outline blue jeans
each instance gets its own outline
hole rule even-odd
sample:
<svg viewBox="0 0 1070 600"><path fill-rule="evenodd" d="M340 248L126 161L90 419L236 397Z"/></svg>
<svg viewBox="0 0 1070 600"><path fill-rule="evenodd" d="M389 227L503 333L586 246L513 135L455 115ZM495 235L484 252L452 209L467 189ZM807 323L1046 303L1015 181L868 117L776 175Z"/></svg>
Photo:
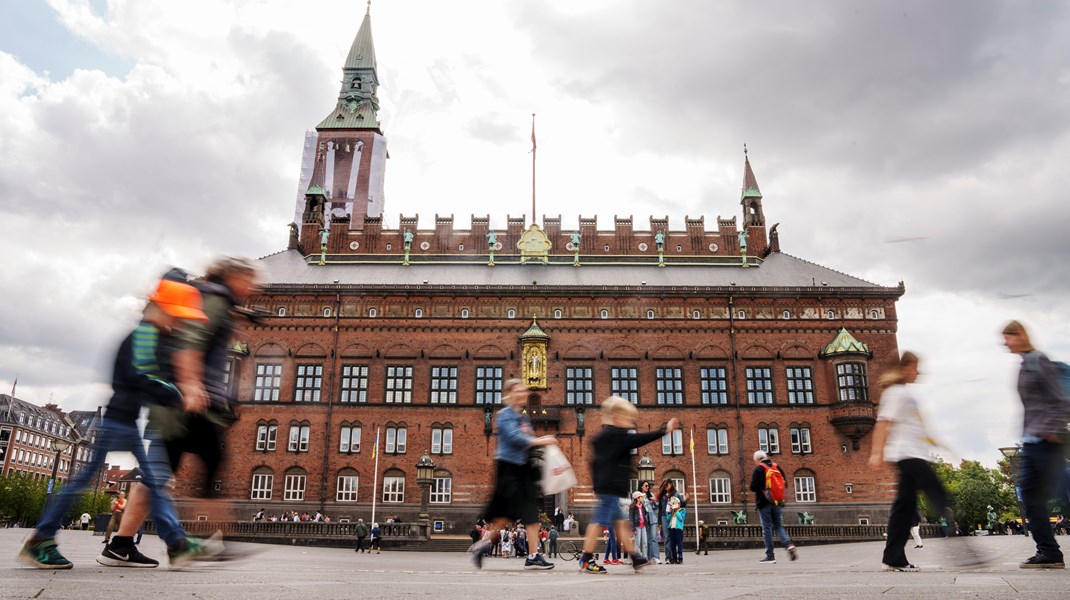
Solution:
<svg viewBox="0 0 1070 600"><path fill-rule="evenodd" d="M1038 554L1059 559L1063 556L1049 521L1050 512L1049 499L1056 486L1058 478L1063 477L1064 445L1042 441L1035 443L1024 443L1021 450L1019 468L1019 484L1029 529L1036 544Z"/></svg>
<svg viewBox="0 0 1070 600"><path fill-rule="evenodd" d="M652 521L647 525L647 536L648 548L646 556L650 558L660 559L660 552L658 538L658 525Z"/></svg>
<svg viewBox="0 0 1070 600"><path fill-rule="evenodd" d="M142 483L151 490L152 512L159 535L170 548L179 544L187 538L179 523L167 487L171 474L167 457L163 452L163 470L159 468L159 461L151 459L146 454L144 443L136 425L103 418L100 422L100 430L92 461L76 474L46 508L36 526L35 540L53 539L61 525L61 519L67 514L79 495L89 488L94 481L109 452L133 452L143 474ZM147 431L147 437L154 435Z"/></svg>
<svg viewBox="0 0 1070 600"><path fill-rule="evenodd" d="M668 529L668 538L666 542L666 548L667 560L671 562L681 562L683 557L682 553L683 537L683 529Z"/></svg>
<svg viewBox="0 0 1070 600"><path fill-rule="evenodd" d="M782 511L781 507L770 504L758 508L762 525L766 557L774 558L773 533L774 529L785 547L791 547L793 544L782 522Z"/></svg>

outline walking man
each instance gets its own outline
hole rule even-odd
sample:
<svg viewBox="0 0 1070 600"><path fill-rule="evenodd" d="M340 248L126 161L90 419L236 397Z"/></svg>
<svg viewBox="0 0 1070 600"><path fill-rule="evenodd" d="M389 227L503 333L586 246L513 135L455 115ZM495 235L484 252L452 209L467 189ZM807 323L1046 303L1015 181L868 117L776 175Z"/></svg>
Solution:
<svg viewBox="0 0 1070 600"><path fill-rule="evenodd" d="M361 517L355 528L355 532L357 541L356 545L355 552L362 553L364 552L364 541L368 534L368 528Z"/></svg>
<svg viewBox="0 0 1070 600"><path fill-rule="evenodd" d="M755 464L749 489L755 493L757 507L762 524L765 549L765 555L758 563L775 564L773 536L774 530L786 548L792 562L797 559L797 551L782 523L782 508L785 498L785 478L782 468L771 461L764 451L759 450L754 453L753 458Z"/></svg>

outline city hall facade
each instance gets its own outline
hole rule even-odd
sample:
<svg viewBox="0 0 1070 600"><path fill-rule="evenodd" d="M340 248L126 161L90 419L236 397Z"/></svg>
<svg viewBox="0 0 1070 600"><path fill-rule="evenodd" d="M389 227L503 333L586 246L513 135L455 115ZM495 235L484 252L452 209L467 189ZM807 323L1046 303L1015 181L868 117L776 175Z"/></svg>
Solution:
<svg viewBox="0 0 1070 600"><path fill-rule="evenodd" d="M402 216L395 228L383 224L386 139L377 119L379 82L369 15L365 16L345 63L338 103L305 139L300 186L287 250L262 258L266 284L250 305L268 316L239 334L230 374L242 415L226 436L228 462L216 487L244 512L322 511L336 520L369 518L374 494L378 513L415 521L424 500L431 519L447 532L467 532L491 493L494 449L493 422L503 380L520 377L531 390L527 408L537 433L554 435L576 469L580 483L569 491L542 500L548 515L558 506L586 524L595 500L589 471L590 439L601 429L599 403L612 394L631 400L639 408L638 429L646 432L677 416L684 430L639 450L657 480L676 479L706 523L730 520L734 511L746 511L756 523L753 494L747 489L754 450L763 449L788 473L789 513L809 512L821 523L881 523L894 494L890 472L866 466L876 410L876 380L898 353L896 303L905 289L876 285L782 252L776 225L767 226L762 195L747 156L743 157L741 196L726 191L725 210L739 214L710 223L685 216L674 229L666 216L640 221L617 217L610 224L580 215L578 229L562 229L560 217L507 217L504 229L491 229L489 216L473 216L469 229L455 228L452 215L421 223L417 216ZM813 233L820 223L787 225ZM417 479L417 462L435 466Z"/></svg>

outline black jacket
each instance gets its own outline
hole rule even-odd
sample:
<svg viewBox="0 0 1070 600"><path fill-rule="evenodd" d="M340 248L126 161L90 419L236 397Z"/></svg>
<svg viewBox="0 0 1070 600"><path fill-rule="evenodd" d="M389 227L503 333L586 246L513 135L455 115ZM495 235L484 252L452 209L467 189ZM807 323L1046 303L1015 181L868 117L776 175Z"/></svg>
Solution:
<svg viewBox="0 0 1070 600"><path fill-rule="evenodd" d="M761 465L772 466L772 460L766 459L756 466L752 473L752 477L749 489L756 494L756 505L759 509L772 503L766 498L764 493L765 487L765 468ZM785 481L787 481L782 468L777 464L777 468L785 478Z"/></svg>
<svg viewBox="0 0 1070 600"><path fill-rule="evenodd" d="M127 423L135 423L143 404L158 404L168 406L181 406L181 396L177 388L161 370L162 353L160 347L161 334L153 324L143 322L121 342L115 361L112 380L113 394L107 406L106 414L107 418Z"/></svg>
<svg viewBox="0 0 1070 600"><path fill-rule="evenodd" d="M626 429L606 424L592 441L593 457L591 464L594 490L596 494L609 494L619 497L626 497L629 492L629 481L632 476L632 458L630 451L660 438L665 435L665 427L645 433L631 433Z"/></svg>

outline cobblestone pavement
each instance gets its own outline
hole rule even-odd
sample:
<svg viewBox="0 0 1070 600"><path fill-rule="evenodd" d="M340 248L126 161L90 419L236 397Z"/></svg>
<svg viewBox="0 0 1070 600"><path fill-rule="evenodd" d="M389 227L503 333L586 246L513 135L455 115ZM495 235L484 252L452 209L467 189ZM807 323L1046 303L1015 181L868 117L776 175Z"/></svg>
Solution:
<svg viewBox="0 0 1070 600"><path fill-rule="evenodd" d="M927 539L923 549L908 548L908 557L923 569L917 573L880 572L881 542L799 547L799 560L792 563L781 549L774 565L757 564L763 552L754 550L715 551L704 557L686 551L683 565L658 565L635 575L629 566L610 566L608 575L581 574L574 563L557 560L553 571L524 571L521 559L487 558L482 572L473 568L463 553L384 552L378 555L356 554L352 550L245 544L258 552L241 561L201 564L182 570L168 569L163 543L146 535L141 548L148 555L161 560L162 566L155 569L122 569L102 567L94 561L102 548L101 539L88 532L60 532L60 549L76 566L68 571L39 571L16 560L17 551L29 530L2 529L0 537L0 598L75 599L165 599L234 600L282 598L299 600L361 598L463 598L497 600L580 598L587 600L635 598L651 595L677 600L747 598L823 599L888 597L937 599L952 598L1064 598L1070 596L1070 571L1019 570L1016 563L1034 553L1030 538L1001 536L960 539ZM992 560L978 568L966 569L953 566L967 543Z"/></svg>

